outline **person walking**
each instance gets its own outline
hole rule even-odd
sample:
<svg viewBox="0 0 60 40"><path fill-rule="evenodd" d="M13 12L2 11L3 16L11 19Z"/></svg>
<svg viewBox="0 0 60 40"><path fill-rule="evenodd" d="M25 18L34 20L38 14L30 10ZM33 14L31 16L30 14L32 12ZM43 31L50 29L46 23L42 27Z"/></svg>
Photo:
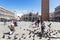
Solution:
<svg viewBox="0 0 60 40"><path fill-rule="evenodd" d="M17 26L17 21L13 21L14 26Z"/></svg>
<svg viewBox="0 0 60 40"><path fill-rule="evenodd" d="M35 22L35 26L36 24L38 28L39 26L40 20L39 19Z"/></svg>
<svg viewBox="0 0 60 40"><path fill-rule="evenodd" d="M4 25L6 25L6 19L4 19Z"/></svg>

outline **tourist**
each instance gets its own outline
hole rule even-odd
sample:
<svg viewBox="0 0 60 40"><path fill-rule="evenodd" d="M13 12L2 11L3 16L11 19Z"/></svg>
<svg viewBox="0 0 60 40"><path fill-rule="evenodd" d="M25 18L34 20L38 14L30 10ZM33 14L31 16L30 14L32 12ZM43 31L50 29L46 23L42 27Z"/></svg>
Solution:
<svg viewBox="0 0 60 40"><path fill-rule="evenodd" d="M36 24L38 28L39 26L40 20L39 19L35 22L35 26Z"/></svg>
<svg viewBox="0 0 60 40"><path fill-rule="evenodd" d="M4 25L6 25L6 19L4 19Z"/></svg>
<svg viewBox="0 0 60 40"><path fill-rule="evenodd" d="M15 30L14 26L12 25L7 27L11 30L10 31L9 34L13 34Z"/></svg>
<svg viewBox="0 0 60 40"><path fill-rule="evenodd" d="M14 26L17 26L17 22L15 21L13 22Z"/></svg>

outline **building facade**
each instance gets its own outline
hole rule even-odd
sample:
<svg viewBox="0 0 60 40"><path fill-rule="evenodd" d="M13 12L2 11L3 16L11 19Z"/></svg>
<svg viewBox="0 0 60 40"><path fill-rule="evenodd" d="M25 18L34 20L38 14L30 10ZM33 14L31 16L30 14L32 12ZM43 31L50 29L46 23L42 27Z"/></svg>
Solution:
<svg viewBox="0 0 60 40"><path fill-rule="evenodd" d="M50 21L55 21L56 20L55 17L55 12L51 12L53 13L50 13L49 18Z"/></svg>
<svg viewBox="0 0 60 40"><path fill-rule="evenodd" d="M49 19L49 0L42 0L42 11L41 9L42 13L42 21L45 21Z"/></svg>
<svg viewBox="0 0 60 40"><path fill-rule="evenodd" d="M7 10L8 9L5 9L1 7L0 8L0 21L3 21L4 19L9 20L11 20L15 18L14 15L15 17L15 13L12 12Z"/></svg>
<svg viewBox="0 0 60 40"><path fill-rule="evenodd" d="M27 13L29 14L24 14L23 17L22 15L20 20L25 21L35 21L41 17L37 14L31 13Z"/></svg>
<svg viewBox="0 0 60 40"><path fill-rule="evenodd" d="M55 10L55 20L60 22L60 5L56 7Z"/></svg>
<svg viewBox="0 0 60 40"><path fill-rule="evenodd" d="M51 15L50 19L53 21L55 21L60 22L60 5L56 7L54 12L50 13Z"/></svg>

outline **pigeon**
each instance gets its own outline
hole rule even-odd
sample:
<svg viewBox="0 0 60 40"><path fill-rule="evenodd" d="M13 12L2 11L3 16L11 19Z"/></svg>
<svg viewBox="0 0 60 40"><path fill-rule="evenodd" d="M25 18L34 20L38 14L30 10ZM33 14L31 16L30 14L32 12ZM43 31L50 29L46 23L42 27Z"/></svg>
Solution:
<svg viewBox="0 0 60 40"><path fill-rule="evenodd" d="M21 38L18 39L21 40Z"/></svg>
<svg viewBox="0 0 60 40"><path fill-rule="evenodd" d="M31 38L31 35L28 37Z"/></svg>
<svg viewBox="0 0 60 40"><path fill-rule="evenodd" d="M2 38L5 38L5 36L4 34Z"/></svg>
<svg viewBox="0 0 60 40"><path fill-rule="evenodd" d="M7 40L8 39L10 39L12 38L8 36Z"/></svg>

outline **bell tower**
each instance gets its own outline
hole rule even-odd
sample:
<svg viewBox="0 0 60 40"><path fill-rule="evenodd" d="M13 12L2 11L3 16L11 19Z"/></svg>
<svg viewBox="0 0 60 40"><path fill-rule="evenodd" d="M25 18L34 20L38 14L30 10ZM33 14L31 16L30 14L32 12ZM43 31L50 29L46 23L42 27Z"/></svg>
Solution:
<svg viewBox="0 0 60 40"><path fill-rule="evenodd" d="M42 7L41 14L42 12L41 18L42 16L42 21L45 21L49 19L49 0L42 0L42 5L41 9Z"/></svg>

